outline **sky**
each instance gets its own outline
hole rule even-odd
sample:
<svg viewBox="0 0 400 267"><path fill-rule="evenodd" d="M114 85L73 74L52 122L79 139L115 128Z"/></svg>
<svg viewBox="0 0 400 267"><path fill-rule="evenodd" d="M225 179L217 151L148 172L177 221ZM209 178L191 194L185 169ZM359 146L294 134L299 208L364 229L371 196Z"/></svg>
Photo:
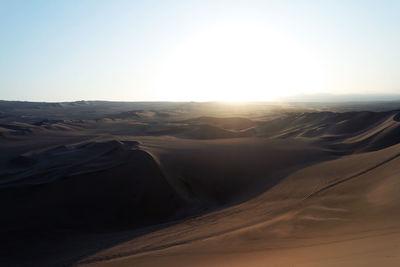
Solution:
<svg viewBox="0 0 400 267"><path fill-rule="evenodd" d="M400 1L310 1L260 1L248 0L244 1L226 0L180 1L176 0L152 1L84 0L76 1L0 0L0 99L7 100L42 101L109 100L124 101L267 101L286 96L305 94L400 94Z"/></svg>

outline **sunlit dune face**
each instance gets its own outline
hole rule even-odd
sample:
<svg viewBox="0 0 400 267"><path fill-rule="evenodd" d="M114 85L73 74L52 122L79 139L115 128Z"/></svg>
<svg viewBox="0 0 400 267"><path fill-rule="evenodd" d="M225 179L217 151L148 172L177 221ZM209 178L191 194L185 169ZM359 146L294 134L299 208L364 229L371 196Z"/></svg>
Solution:
<svg viewBox="0 0 400 267"><path fill-rule="evenodd" d="M311 93L321 88L322 74L321 69L314 55L294 40L272 28L266 26L247 23L231 23L217 26L194 34L177 48L163 61L159 70L159 76L155 78L155 87L159 97L165 100L198 101L265 101L272 100L276 97L302 93Z"/></svg>

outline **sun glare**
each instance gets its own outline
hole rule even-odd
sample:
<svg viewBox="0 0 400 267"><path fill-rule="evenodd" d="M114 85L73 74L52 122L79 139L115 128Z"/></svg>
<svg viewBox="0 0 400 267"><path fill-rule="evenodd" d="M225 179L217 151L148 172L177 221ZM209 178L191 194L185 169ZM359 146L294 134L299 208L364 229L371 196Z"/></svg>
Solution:
<svg viewBox="0 0 400 267"><path fill-rule="evenodd" d="M159 97L165 100L194 101L267 101L272 100L276 97L304 93L311 93L321 89L322 75L321 69L313 53L288 36L270 27L248 23L231 23L222 25L194 34L172 52L162 63L159 70L159 76L155 78L155 88Z"/></svg>

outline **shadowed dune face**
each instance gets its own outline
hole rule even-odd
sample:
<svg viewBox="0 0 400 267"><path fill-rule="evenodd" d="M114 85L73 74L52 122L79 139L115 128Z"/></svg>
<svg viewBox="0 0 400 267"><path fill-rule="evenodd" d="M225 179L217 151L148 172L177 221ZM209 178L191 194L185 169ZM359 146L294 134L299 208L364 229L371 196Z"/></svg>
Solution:
<svg viewBox="0 0 400 267"><path fill-rule="evenodd" d="M8 245L3 248L5 256L0 262L6 266L23 265L55 266L72 264L113 266L225 266L303 265L308 266L363 266L367 262L397 266L400 217L396 211L400 208L399 187L400 124L398 111L373 112L369 111L335 112L329 111L293 112L293 108L275 110L251 107L248 111L208 111L210 106L171 103L162 106L146 103L116 105L104 103L71 103L0 106L3 115L0 119L0 198L0 230ZM42 116L51 110L55 112L48 119ZM90 112L81 118L77 115L83 111ZM15 257L22 253L26 258ZM30 116L23 115L31 110Z"/></svg>
<svg viewBox="0 0 400 267"><path fill-rule="evenodd" d="M158 223L180 214L191 214L199 210L208 210L246 199L261 193L274 185L287 174L301 167L330 157L328 153L316 148L306 142L292 141L290 150L286 146L289 142L246 139L228 139L224 142L172 139L168 142L154 138L145 140L150 154L143 150L137 141L106 141L81 143L25 153L9 160L9 171L2 175L1 186L4 200L13 198L23 216L12 215L2 221L16 228L20 223L12 219L16 217L23 220L23 226L28 220L32 227L46 227L87 226L93 224L97 227L129 226L134 227ZM9 212L13 214L14 206Z"/></svg>
<svg viewBox="0 0 400 267"><path fill-rule="evenodd" d="M42 151L29 153L11 160L14 172L13 176L9 173L3 176L1 188L2 208L9 216L3 217L1 221L12 228L41 227L89 227L94 228L127 226L134 227L157 223L172 216L182 203L179 197L165 179L158 165L148 153L137 148L138 143L133 141L127 142L110 141L106 142L89 142L68 147L62 146ZM12 200L14 204L10 206L7 202Z"/></svg>
<svg viewBox="0 0 400 267"><path fill-rule="evenodd" d="M287 174L297 169L313 163L328 159L332 157L329 152L320 149L303 140L276 140L245 138L230 139L209 141L202 141L171 139L169 143L160 144L155 148L148 148L158 159L164 172L183 197L191 201L204 201L213 206L226 204L249 198L261 193L274 185Z"/></svg>

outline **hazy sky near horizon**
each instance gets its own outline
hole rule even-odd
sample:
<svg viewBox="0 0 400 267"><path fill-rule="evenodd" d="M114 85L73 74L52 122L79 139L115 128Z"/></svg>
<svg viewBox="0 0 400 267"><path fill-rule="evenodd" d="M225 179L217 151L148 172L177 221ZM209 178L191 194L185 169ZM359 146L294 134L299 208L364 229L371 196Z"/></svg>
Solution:
<svg viewBox="0 0 400 267"><path fill-rule="evenodd" d="M139 101L144 100L210 101L217 100L237 101L271 100L279 96L314 93L355 94L400 93L400 1L238 1L231 0L189 1L112 1L88 0L74 1L0 0L0 99L41 101L108 100Z"/></svg>

